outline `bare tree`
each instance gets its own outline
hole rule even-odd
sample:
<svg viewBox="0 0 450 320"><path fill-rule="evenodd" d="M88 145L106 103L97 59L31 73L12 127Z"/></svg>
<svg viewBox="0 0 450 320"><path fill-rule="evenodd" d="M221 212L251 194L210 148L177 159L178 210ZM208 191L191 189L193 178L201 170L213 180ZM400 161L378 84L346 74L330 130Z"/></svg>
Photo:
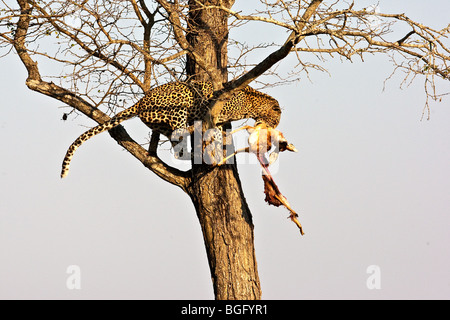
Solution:
<svg viewBox="0 0 450 320"><path fill-rule="evenodd" d="M203 131L216 125L215 119L232 93L253 82L266 86L276 85L273 81L265 82L261 75L274 74L284 83L315 70L325 70L321 63L328 58L339 58L345 60L362 59L369 54L385 54L391 57L394 72L403 70L406 83L420 76L425 80L425 93L428 98L423 112L429 114L429 99L439 100L448 93L438 93L436 78L450 79L450 51L447 45L450 25L438 31L413 20L404 14L387 14L378 12L375 7L357 8L355 2L343 1L301 0L255 1L253 12L240 12L232 10L235 0L95 0L73 1L18 0L14 1L1 1L0 18L0 55L15 52L29 73L25 84L31 89L58 100L70 107L64 116L68 118L73 113L82 114L98 123L104 123L120 109L131 105L155 86L169 81L204 80L212 82L215 90ZM149 169L164 180L181 188L192 199L203 233L216 299L260 299L261 293L254 250L252 217L241 188L238 172L234 164L219 167L193 163L190 170L182 171L163 162L157 154L159 135L153 134L148 150L131 138L123 126L110 130L111 137ZM240 37L239 29L243 24L269 24L281 34L289 33L282 43L271 42L250 44ZM273 67L290 55L296 56L297 62L289 75L278 74ZM273 50L260 61L254 61L252 53L259 50ZM399 36L395 31L399 26L408 28L408 32ZM57 73L51 74L45 66L52 62ZM317 62L309 62L312 56Z"/></svg>

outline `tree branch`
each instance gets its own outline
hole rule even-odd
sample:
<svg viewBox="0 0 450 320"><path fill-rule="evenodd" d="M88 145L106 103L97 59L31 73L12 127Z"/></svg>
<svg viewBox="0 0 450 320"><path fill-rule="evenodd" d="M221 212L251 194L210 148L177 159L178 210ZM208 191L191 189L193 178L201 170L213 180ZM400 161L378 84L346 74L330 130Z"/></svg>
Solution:
<svg viewBox="0 0 450 320"><path fill-rule="evenodd" d="M223 107L227 100L231 97L232 93L242 89L269 69L278 62L285 58L298 43L302 38L302 31L316 11L323 0L312 0L300 19L296 24L296 28L291 33L283 45L279 49L272 53L252 69L240 77L225 84L224 89L216 93L213 101L210 107L210 116L214 124Z"/></svg>
<svg viewBox="0 0 450 320"><path fill-rule="evenodd" d="M13 45L28 72L28 76L26 83L30 89L38 92L63 102L81 112L98 123L103 123L111 119L107 115L70 91L50 82L45 82L41 78L37 64L29 55L26 48L25 41L30 22L31 7L28 0L18 0L21 9L21 13L18 22ZM155 155L151 155L142 147L131 138L122 126L119 126L110 131L110 135L122 146L148 168L162 179L179 187L185 191L189 182L190 173L181 171L171 167L166 164Z"/></svg>
<svg viewBox="0 0 450 320"><path fill-rule="evenodd" d="M174 36L177 42L183 50L194 57L196 61L200 68L204 70L212 80L213 83L222 83L222 79L215 72L215 66L208 64L204 58L196 52L192 46L188 41L184 35L178 8L176 3L174 4L170 3L165 0L156 0L164 9L168 13L168 18L173 28Z"/></svg>
<svg viewBox="0 0 450 320"><path fill-rule="evenodd" d="M311 18L317 10L319 6L324 0L312 0L301 18L296 24L296 29L292 31L282 47L271 54L251 70L239 78L227 84L227 87L240 90L265 72L278 62L285 58L291 51L302 39L302 32Z"/></svg>
<svg viewBox="0 0 450 320"><path fill-rule="evenodd" d="M435 30L412 20L403 14L386 14L365 10L353 10L354 3L350 3L348 9L338 10L332 10L334 4L318 11L319 6L322 1L310 1L302 16L291 13L287 3L282 1L270 6L280 6L290 17L291 23L278 20L267 10L268 17L249 15L243 15L221 6L204 6L204 8L214 8L222 10L242 21L257 21L275 25L291 31L287 40L279 49L269 55L262 61L238 78L225 84L223 90L215 92L214 99L210 105L210 117L213 122L232 93L243 88L284 58L293 51L302 52L338 54L350 60L352 55L356 54L363 57L363 53L388 52L400 53L414 64L405 65L410 72L421 73L427 76L439 75L444 79L450 80L449 55L450 51L441 40L448 37L450 26L442 30ZM410 25L414 30L396 42L387 41L384 36L390 32L393 21L402 21ZM316 38L318 47L310 47L305 41L306 47L297 47L300 41L312 36ZM330 47L322 46L323 35L329 36ZM307 68L298 55L299 64ZM313 22L309 21L314 14L318 16ZM374 24L373 19L380 19L379 25ZM324 68L309 63L308 67ZM419 38L410 40L415 33ZM413 65L417 66L418 70L413 70ZM423 62L424 66L420 66L419 62Z"/></svg>

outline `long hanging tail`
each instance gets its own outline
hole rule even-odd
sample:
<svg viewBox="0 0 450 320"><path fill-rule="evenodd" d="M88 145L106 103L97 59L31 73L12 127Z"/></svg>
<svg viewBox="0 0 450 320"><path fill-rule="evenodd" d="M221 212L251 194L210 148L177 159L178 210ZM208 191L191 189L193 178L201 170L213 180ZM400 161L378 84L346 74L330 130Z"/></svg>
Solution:
<svg viewBox="0 0 450 320"><path fill-rule="evenodd" d="M66 177L68 173L69 169L70 163L75 152L82 144L94 136L105 131L107 131L117 126L122 122L135 116L136 116L137 105L135 105L119 113L109 121L92 128L81 135L74 141L68 149L65 156L62 164L61 177L62 178Z"/></svg>

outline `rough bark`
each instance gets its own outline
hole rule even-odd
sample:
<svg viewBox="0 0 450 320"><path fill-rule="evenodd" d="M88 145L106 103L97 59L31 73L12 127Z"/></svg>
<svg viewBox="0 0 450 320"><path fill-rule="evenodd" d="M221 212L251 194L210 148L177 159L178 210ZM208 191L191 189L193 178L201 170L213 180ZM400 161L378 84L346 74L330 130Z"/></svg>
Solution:
<svg viewBox="0 0 450 320"><path fill-rule="evenodd" d="M215 298L219 300L233 300L237 299L246 300L262 298L255 255L252 217L244 196L237 171L234 166L225 166L211 170L205 166L196 166L191 186L188 190L195 207L202 230L214 288Z"/></svg>
<svg viewBox="0 0 450 320"><path fill-rule="evenodd" d="M191 184L187 190L194 204L202 230L216 299L221 300L248 299L261 299L261 291L255 255L252 217L244 196L236 166L228 165L221 167L214 167L204 164L193 164ZM186 39L196 54L188 56L187 65L188 76L197 80L204 80L213 81L215 88L220 88L223 82L227 82L227 43L228 35L227 12L215 9L202 9L198 1L190 1L189 27ZM230 7L234 1L201 1L203 5L215 5L220 4ZM201 56L208 67L201 66L197 62L195 56ZM217 83L216 79L220 79L222 83Z"/></svg>

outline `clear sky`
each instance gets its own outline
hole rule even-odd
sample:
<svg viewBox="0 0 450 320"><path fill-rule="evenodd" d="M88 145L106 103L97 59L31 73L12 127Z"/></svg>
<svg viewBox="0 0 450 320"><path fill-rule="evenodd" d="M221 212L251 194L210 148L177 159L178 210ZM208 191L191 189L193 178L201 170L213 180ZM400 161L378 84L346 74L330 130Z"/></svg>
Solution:
<svg viewBox="0 0 450 320"><path fill-rule="evenodd" d="M265 205L259 165L246 163L249 158L241 155L239 168L246 197L253 214L257 260L264 299L450 299L450 114L449 98L432 105L431 119L420 121L425 100L422 78L407 88L399 89L400 76L389 81L383 93L383 81L393 71L388 57L379 56L352 63L328 60L324 65L331 74L312 72L310 81L304 77L298 84L270 89L265 91L279 100L284 112L279 128L300 152L281 154L274 179L298 214L306 235L301 238L295 225L287 219L288 210ZM163 182L115 143L107 133L95 137L77 151L68 177L62 181L59 177L61 162L67 148L74 139L94 123L81 117L62 122L63 104L26 89L26 72L14 54L0 60L1 115L0 120L0 289L0 299L213 299L213 293L201 231L193 206L188 198L180 189ZM449 0L417 1L380 1L380 11L406 13L413 19L442 28L448 25ZM69 290L67 267L77 265L81 272L81 289ZM137 119L124 124L133 137L141 141L147 136L147 130ZM381 288L370 290L367 285L369 266L378 266ZM441 88L450 92L448 82L440 81ZM280 68L291 68L287 60Z"/></svg>

